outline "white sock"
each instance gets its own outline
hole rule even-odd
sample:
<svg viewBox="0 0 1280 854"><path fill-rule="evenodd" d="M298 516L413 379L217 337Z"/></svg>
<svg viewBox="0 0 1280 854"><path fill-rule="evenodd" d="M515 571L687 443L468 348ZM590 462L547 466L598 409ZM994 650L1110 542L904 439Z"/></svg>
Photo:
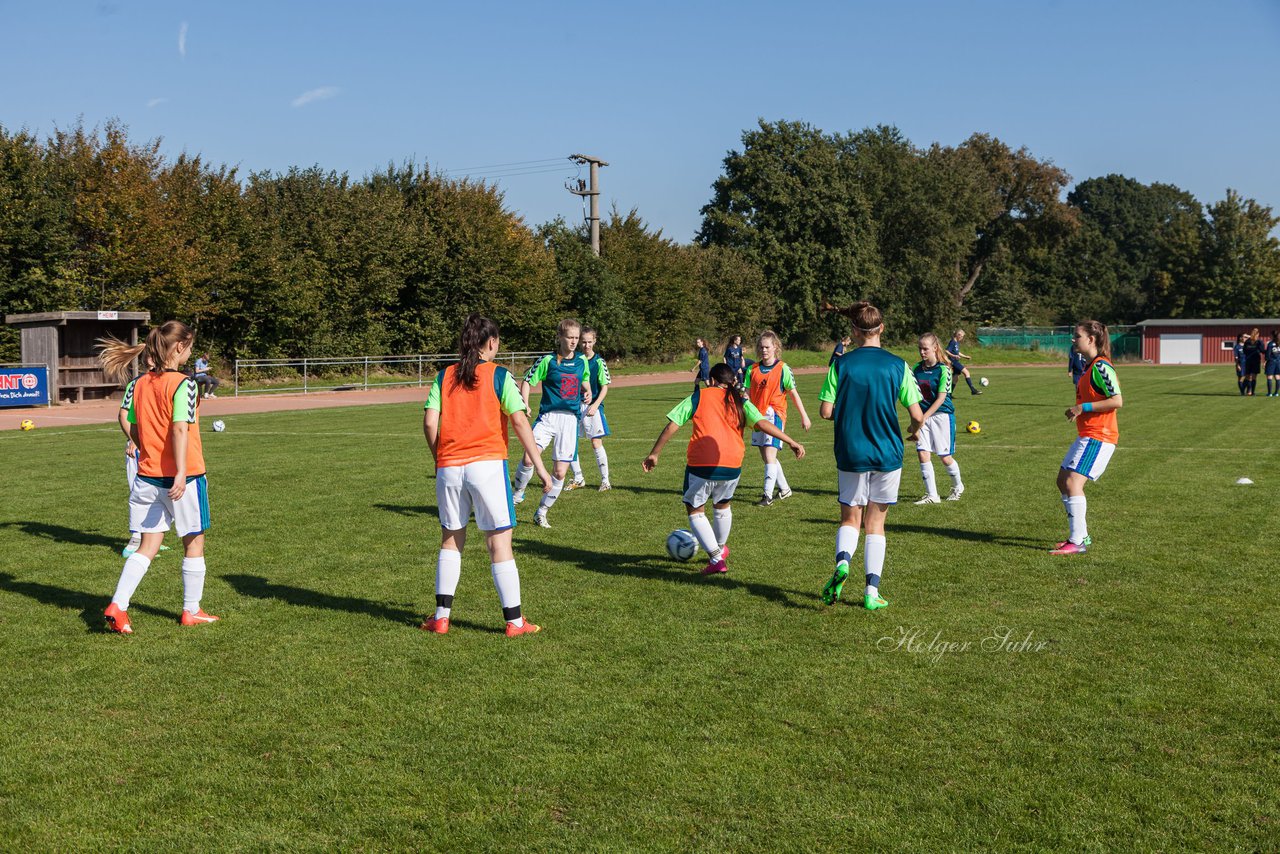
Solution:
<svg viewBox="0 0 1280 854"><path fill-rule="evenodd" d="M715 507L713 515L712 526L718 545L722 547L726 544L729 537L732 525L732 510L730 506L722 509Z"/></svg>
<svg viewBox="0 0 1280 854"><path fill-rule="evenodd" d="M438 619L444 619L450 617L452 602L460 579L461 561L461 552L441 548L438 555L435 584L437 605L434 617Z"/></svg>
<svg viewBox="0 0 1280 854"><path fill-rule="evenodd" d="M716 535L704 512L688 515L690 526L695 537L713 562L720 557L720 550Z"/></svg>
<svg viewBox="0 0 1280 854"><path fill-rule="evenodd" d="M534 471L534 466L527 466L522 462L518 467L517 472L515 492L523 492L532 478Z"/></svg>
<svg viewBox="0 0 1280 854"><path fill-rule="evenodd" d="M604 447L601 446L594 449L597 464L603 481L609 481L608 455Z"/></svg>
<svg viewBox="0 0 1280 854"><path fill-rule="evenodd" d="M557 479L552 475L551 487L549 492L542 497L539 507L539 512L545 513L553 506L563 490L565 479Z"/></svg>
<svg viewBox="0 0 1280 854"><path fill-rule="evenodd" d="M783 466L779 463L775 463L774 465L778 489L780 494L789 494L791 490L787 479L783 471Z"/></svg>
<svg viewBox="0 0 1280 854"><path fill-rule="evenodd" d="M184 557L182 568L182 575L184 592L183 597L183 609L193 614L198 613L200 609L200 601L202 597L206 572L205 560L203 556L198 557Z"/></svg>
<svg viewBox="0 0 1280 854"><path fill-rule="evenodd" d="M1081 545L1088 536L1086 516L1087 510L1087 500L1085 496L1068 496L1063 499L1066 506L1069 519L1070 531L1069 537L1071 542Z"/></svg>
<svg viewBox="0 0 1280 854"><path fill-rule="evenodd" d="M951 480L953 489L959 490L963 488L959 466L956 461L951 464L944 467Z"/></svg>
<svg viewBox="0 0 1280 854"><path fill-rule="evenodd" d="M874 596L878 595L878 587L882 574L886 551L886 539L884 535L867 534L865 538L864 563L867 581L866 595Z"/></svg>
<svg viewBox="0 0 1280 854"><path fill-rule="evenodd" d="M581 464L577 458L570 462L574 481L580 481L584 480L583 472Z"/></svg>
<svg viewBox="0 0 1280 854"><path fill-rule="evenodd" d="M772 498L775 484L781 467L775 463L766 463L765 468L765 477L763 489L763 495L768 498Z"/></svg>
<svg viewBox="0 0 1280 854"><path fill-rule="evenodd" d="M126 560L115 592L112 598L112 603L122 610L128 610L131 597L145 575L152 560L136 552Z"/></svg>
<svg viewBox="0 0 1280 854"><path fill-rule="evenodd" d="M920 462L920 469L927 495L931 497L938 497L935 475L931 462Z"/></svg>
<svg viewBox="0 0 1280 854"><path fill-rule="evenodd" d="M856 553L859 535L859 528L852 525L841 525L838 529L836 543L836 565L842 562L851 563L853 555Z"/></svg>
<svg viewBox="0 0 1280 854"><path fill-rule="evenodd" d="M499 596L505 619L519 627L523 625L523 619L520 613L521 600L519 575L516 563L514 559L491 564L492 577Z"/></svg>
<svg viewBox="0 0 1280 854"><path fill-rule="evenodd" d="M141 536L140 532L131 532L129 540L125 548L135 550L140 547L140 542Z"/></svg>

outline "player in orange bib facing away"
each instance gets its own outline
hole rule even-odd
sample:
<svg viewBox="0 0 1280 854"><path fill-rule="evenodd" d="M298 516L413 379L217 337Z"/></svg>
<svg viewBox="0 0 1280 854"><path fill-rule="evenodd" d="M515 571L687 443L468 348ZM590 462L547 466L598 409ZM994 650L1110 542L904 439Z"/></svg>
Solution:
<svg viewBox="0 0 1280 854"><path fill-rule="evenodd" d="M424 434L436 463L436 491L442 535L436 574L436 612L420 626L425 632L447 634L453 600L459 578L468 520L474 508L477 527L485 534L490 555L492 577L500 599L508 637L534 633L541 628L522 617L519 575L512 551L512 533L516 520L508 467L508 422L514 429L546 491L552 480L541 460L527 416L526 405L510 373L492 361L500 346L498 325L490 319L473 313L464 322L459 341L460 361L440 372L432 385L424 412Z"/></svg>
<svg viewBox="0 0 1280 854"><path fill-rule="evenodd" d="M711 558L702 575L727 573L728 539L732 523L731 500L738 484L745 448L743 430L750 426L784 443L793 450L797 459L803 458L806 449L779 429L744 396L733 369L721 362L710 369L708 386L701 388L701 380L695 383L694 391L667 415L669 421L641 466L646 473L656 468L661 450L684 423L693 421L693 434L688 446L683 498L693 534ZM704 508L709 499L714 505L714 522L708 522Z"/></svg>
<svg viewBox="0 0 1280 854"><path fill-rule="evenodd" d="M196 626L219 620L200 609L206 571L204 557L204 532L210 524L206 474L199 431L198 409L199 391L193 380L179 370L194 349L194 334L183 322L169 321L151 330L145 343L133 347L109 338L101 342L100 359L109 377L122 377L133 360L141 355L152 368L135 380L127 416L133 443L138 448L138 470L130 495L130 529L141 532L140 545L127 559L105 617L110 630L131 635L132 625L127 612L130 600L160 548L166 531L175 526L184 543L182 626Z"/></svg>
<svg viewBox="0 0 1280 854"><path fill-rule="evenodd" d="M790 396L800 414L803 428L808 431L812 425L798 391L790 367L781 361L782 345L779 337L772 330L766 330L757 339L757 353L760 361L746 369L744 385L752 404L780 431L784 430L787 413L787 397ZM790 498L792 491L776 455L782 444L766 431L755 430L752 435L751 445L759 447L765 470L764 484L761 497L755 506L767 507L773 503L773 491L776 483L781 501Z"/></svg>
<svg viewBox="0 0 1280 854"><path fill-rule="evenodd" d="M1067 452L1058 473L1057 484L1069 520L1069 537L1051 550L1052 555L1084 554L1091 543L1086 522L1087 503L1084 493L1085 482L1100 478L1114 452L1119 437L1117 411L1123 404L1118 378L1110 359L1110 341L1106 326L1094 319L1078 323L1073 332L1073 344L1089 363L1076 385L1076 404L1066 411L1066 418L1076 424L1079 436Z"/></svg>

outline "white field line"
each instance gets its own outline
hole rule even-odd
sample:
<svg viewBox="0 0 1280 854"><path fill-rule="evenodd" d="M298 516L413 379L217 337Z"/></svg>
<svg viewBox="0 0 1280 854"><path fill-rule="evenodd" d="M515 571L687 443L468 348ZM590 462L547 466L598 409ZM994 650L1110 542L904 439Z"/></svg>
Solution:
<svg viewBox="0 0 1280 854"><path fill-rule="evenodd" d="M1187 374L1183 374L1175 376L1167 376L1157 377L1154 379L1161 381L1166 381L1181 380L1200 375L1212 372L1216 369L1210 368Z"/></svg>

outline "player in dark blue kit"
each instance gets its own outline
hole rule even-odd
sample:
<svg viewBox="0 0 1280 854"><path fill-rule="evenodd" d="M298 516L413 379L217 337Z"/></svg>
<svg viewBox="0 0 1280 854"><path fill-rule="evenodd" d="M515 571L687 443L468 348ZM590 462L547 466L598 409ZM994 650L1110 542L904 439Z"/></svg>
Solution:
<svg viewBox="0 0 1280 854"><path fill-rule="evenodd" d="M1267 379L1268 397L1280 397L1280 330L1273 330L1271 338L1266 344L1265 353L1265 371Z"/></svg>
<svg viewBox="0 0 1280 854"><path fill-rule="evenodd" d="M950 358L952 370L954 374L963 376L969 387L972 395L979 395L983 392L976 388L973 383L969 370L962 364L961 359L970 359L971 357L961 352L960 346L965 337L964 329L957 329L947 346L946 351Z"/></svg>
<svg viewBox="0 0 1280 854"><path fill-rule="evenodd" d="M731 337L729 345L724 350L724 363L735 373L738 383L742 383L746 366L743 354L741 335L735 335Z"/></svg>
<svg viewBox="0 0 1280 854"><path fill-rule="evenodd" d="M1256 390L1257 376L1262 370L1262 360L1264 347L1259 330L1256 326L1242 344L1243 356L1242 383L1243 387L1241 392L1247 396L1254 396Z"/></svg>
<svg viewBox="0 0 1280 854"><path fill-rule="evenodd" d="M1081 376L1086 372L1088 365L1088 360L1077 350L1073 344L1069 351L1069 374L1074 388L1077 385Z"/></svg>
<svg viewBox="0 0 1280 854"><path fill-rule="evenodd" d="M1237 378L1238 391L1242 396L1246 393L1246 389L1243 378L1244 366L1244 343L1248 337L1246 333L1241 333L1233 346L1233 356Z"/></svg>
<svg viewBox="0 0 1280 854"><path fill-rule="evenodd" d="M710 360L709 351L706 342L703 338L696 338L698 364L691 370L697 374L697 381L705 386L709 384L710 370Z"/></svg>

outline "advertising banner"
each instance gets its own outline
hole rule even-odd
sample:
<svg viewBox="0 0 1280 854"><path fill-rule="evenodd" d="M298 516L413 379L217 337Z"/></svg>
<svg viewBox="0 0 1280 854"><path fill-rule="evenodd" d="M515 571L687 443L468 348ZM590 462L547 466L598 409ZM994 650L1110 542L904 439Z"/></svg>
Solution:
<svg viewBox="0 0 1280 854"><path fill-rule="evenodd" d="M49 388L47 367L42 365L29 367L0 367L0 407L45 405L49 404Z"/></svg>

